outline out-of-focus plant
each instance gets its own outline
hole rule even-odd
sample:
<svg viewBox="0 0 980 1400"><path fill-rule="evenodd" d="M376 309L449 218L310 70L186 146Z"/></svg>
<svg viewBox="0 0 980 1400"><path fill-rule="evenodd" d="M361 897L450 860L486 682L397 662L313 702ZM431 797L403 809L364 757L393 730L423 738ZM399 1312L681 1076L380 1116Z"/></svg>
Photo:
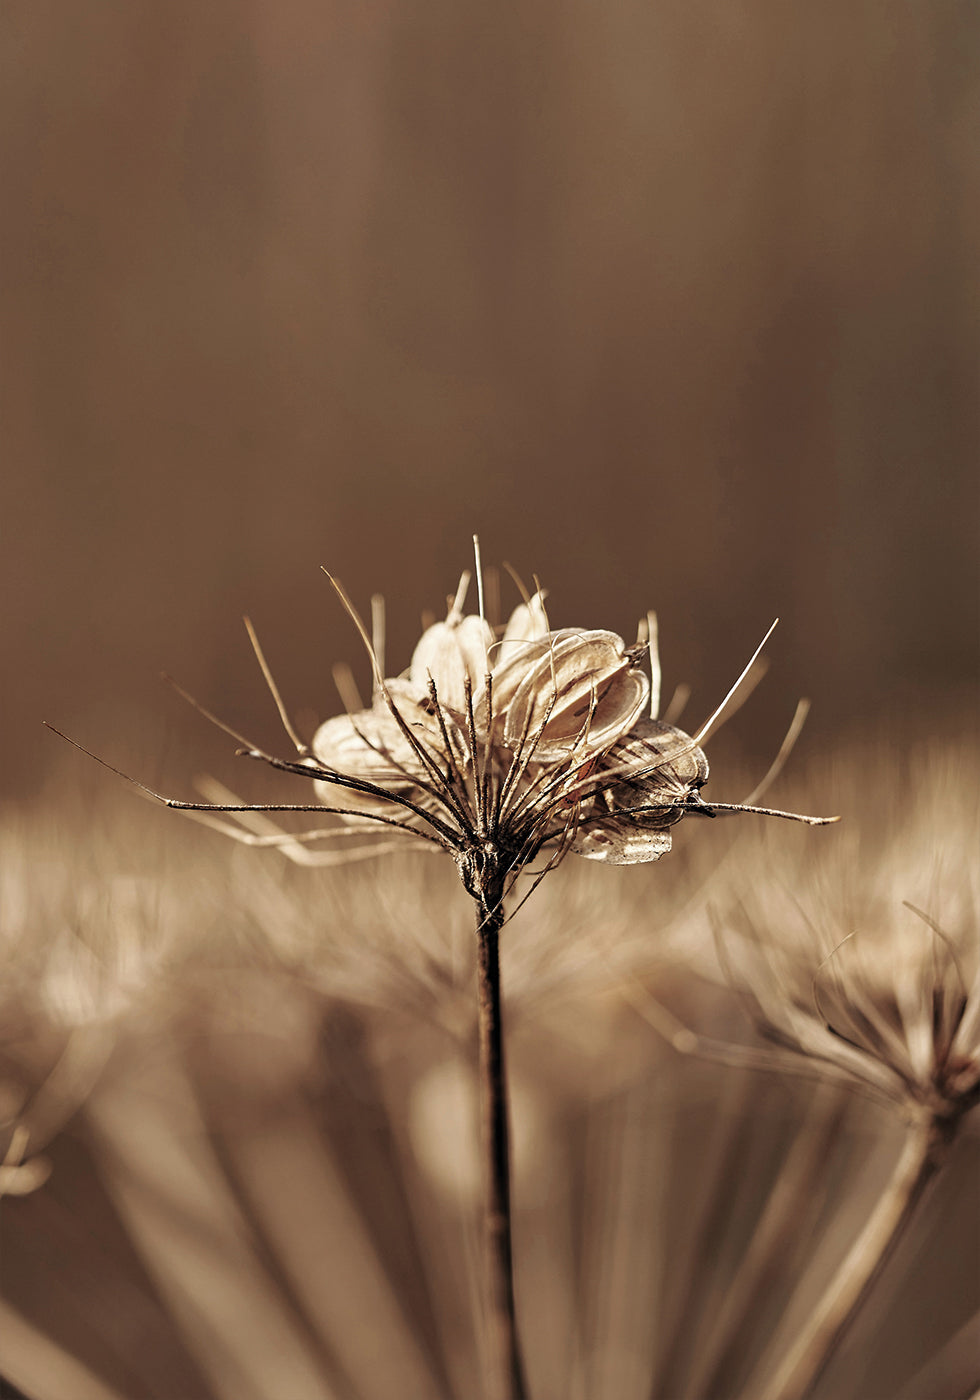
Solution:
<svg viewBox="0 0 980 1400"><path fill-rule="evenodd" d="M91 798L72 815L71 786L63 781L36 813L7 812L0 869L0 1153L24 1145L23 1165L42 1159L35 1190L0 1201L0 1368L29 1400L389 1400L457 1400L485 1393L479 1076L473 1063L475 954L470 905L451 864L405 849L377 862L308 868L207 839L189 827ZM849 820L817 842L801 829L740 823L681 827L671 860L622 872L603 861L564 862L503 931L500 968L507 994L517 1293L530 1394L537 1400L756 1400L773 1385L867 1223L881 1209L915 1109L907 1097L870 1093L848 1068L766 1038L734 1052L743 1004L785 1018L795 999L811 1018L812 988L838 1031L835 964L850 991L877 965L876 1006L909 961L949 989L948 948L970 987L976 965L976 752L948 741L929 749L831 751L796 790L796 801L843 808ZM976 1390L974 1210L976 1137L964 1112L943 1166L862 1312L813 1389L813 1400L947 1400ZM679 1057L634 1012L670 1006ZM707 903L717 909L737 998L715 962ZM841 1038L814 1025L815 1046L837 1056ZM53 1073L69 1040L79 1049L70 1075ZM930 916L941 936L901 904L904 898Z"/></svg>

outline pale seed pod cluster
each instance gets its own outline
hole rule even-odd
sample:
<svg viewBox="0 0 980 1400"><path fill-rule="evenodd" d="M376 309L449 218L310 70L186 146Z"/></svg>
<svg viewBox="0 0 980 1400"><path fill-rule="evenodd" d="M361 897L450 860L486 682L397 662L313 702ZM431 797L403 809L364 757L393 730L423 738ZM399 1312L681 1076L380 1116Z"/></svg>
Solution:
<svg viewBox="0 0 980 1400"><path fill-rule="evenodd" d="M549 629L542 595L537 593L515 611L498 637L480 616L466 616L454 601L446 618L425 630L403 675L376 679L372 707L330 719L317 730L311 745L312 763L331 775L316 779L316 791L326 806L336 803L335 773L359 780L365 789L346 793L347 821L383 816L393 801L411 805L404 824L457 849L473 842L494 842L511 870L526 864L549 839L588 858L622 862L653 861L670 849L669 827L700 801L698 793L709 772L704 754L685 733L648 717L651 692L648 644L631 646L610 630Z"/></svg>

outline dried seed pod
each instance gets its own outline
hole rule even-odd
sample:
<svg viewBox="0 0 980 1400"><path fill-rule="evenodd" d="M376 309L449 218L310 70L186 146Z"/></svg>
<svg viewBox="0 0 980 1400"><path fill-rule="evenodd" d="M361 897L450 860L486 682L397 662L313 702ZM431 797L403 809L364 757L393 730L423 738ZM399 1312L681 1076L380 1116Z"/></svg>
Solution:
<svg viewBox="0 0 980 1400"><path fill-rule="evenodd" d="M570 849L574 853L590 859L618 865L653 862L671 850L672 841L668 830L646 830L631 820L621 820L608 816L598 821L583 823L578 829Z"/></svg>
<svg viewBox="0 0 980 1400"><path fill-rule="evenodd" d="M536 738L535 759L552 760L574 750L580 754L602 751L633 726L649 700L649 680L640 667L646 648L627 648L621 637L611 632L564 629L532 641L494 671L493 714L503 720L503 745L515 750L527 735Z"/></svg>
<svg viewBox="0 0 980 1400"><path fill-rule="evenodd" d="M708 776L708 762L703 752L686 733L659 720L639 720L626 738L615 744L604 757L602 767L610 774L610 785L596 794L596 810L604 814L581 823L570 850L587 858L614 864L647 863L658 859L672 848L669 828L700 802L699 791Z"/></svg>
<svg viewBox="0 0 980 1400"><path fill-rule="evenodd" d="M623 779L607 790L604 795L609 812L619 817L627 817L645 827L661 827L673 824L685 814L680 805L696 798L709 775L709 765L705 754L684 731L660 721L644 718L635 724L627 737L615 744L606 756L604 766L623 769Z"/></svg>
<svg viewBox="0 0 980 1400"><path fill-rule="evenodd" d="M453 712L464 713L466 706L466 686L468 681L473 696L482 690L488 669L488 649L493 643L493 632L479 616L461 616L451 612L446 621L434 624L424 632L413 653L409 674L410 684L418 700L427 697L430 676L434 680L440 704Z"/></svg>
<svg viewBox="0 0 980 1400"><path fill-rule="evenodd" d="M410 743L390 713L367 710L333 717L321 725L314 736L311 747L314 759L335 772L367 782L382 783L395 790L406 792L414 786L413 774L420 774L419 761ZM347 789L343 794L343 805L365 811L385 810L385 802L377 797ZM327 805L337 805L338 789L332 784L317 780L314 784L318 800Z"/></svg>
<svg viewBox="0 0 980 1400"><path fill-rule="evenodd" d="M544 594L539 590L525 603L520 604L511 614L501 639L492 653L496 672L507 662L522 655L527 656L527 645L547 638L550 628L544 605Z"/></svg>

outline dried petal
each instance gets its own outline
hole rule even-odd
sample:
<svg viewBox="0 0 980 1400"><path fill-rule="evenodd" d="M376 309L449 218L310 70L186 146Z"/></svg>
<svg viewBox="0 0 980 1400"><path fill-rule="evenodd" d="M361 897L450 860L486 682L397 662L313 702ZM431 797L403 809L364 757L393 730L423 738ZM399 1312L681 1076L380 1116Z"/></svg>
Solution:
<svg viewBox="0 0 980 1400"><path fill-rule="evenodd" d="M504 721L503 743L511 750L519 746L523 734L537 735L550 705L551 711L535 748L535 759L556 759L574 749L581 753L599 751L613 743L637 721L649 698L649 680L639 668L636 650L628 652L622 638L612 632L563 629L536 640L506 662L494 674L494 714Z"/></svg>
<svg viewBox="0 0 980 1400"><path fill-rule="evenodd" d="M495 673L507 662L524 655L528 657L527 644L539 641L547 637L549 630L549 625L544 606L544 595L538 590L527 603L522 603L512 613L500 642L492 655Z"/></svg>
<svg viewBox="0 0 980 1400"><path fill-rule="evenodd" d="M416 647L412 657L409 678L416 699L421 700L427 696L429 677L434 681L440 703L447 708L458 713L466 711L465 686L467 679L475 696L482 690L488 669L488 648L492 645L493 635L487 624L478 616L461 617L452 612L446 621L435 624L426 630Z"/></svg>
<svg viewBox="0 0 980 1400"><path fill-rule="evenodd" d="M688 801L697 794L709 772L705 755L683 731L658 721L639 719L626 739L620 740L605 754L593 777L625 771L623 779L596 793L596 808L606 814L583 822L570 849L576 854L613 864L645 863L656 860L671 849L670 827L685 815Z"/></svg>
<svg viewBox="0 0 980 1400"><path fill-rule="evenodd" d="M620 865L653 862L671 850L672 839L668 830L645 830L632 821L606 817L602 820L581 824L570 849L574 853L589 859Z"/></svg>
<svg viewBox="0 0 980 1400"><path fill-rule="evenodd" d="M420 760L394 718L388 711L367 710L351 715L340 715L327 721L316 730L311 746L314 757L323 765L339 773L404 793L413 787L415 779L425 775ZM384 799L337 786L324 781L314 781L317 799L328 805L348 807L369 811L387 810L389 804Z"/></svg>
<svg viewBox="0 0 980 1400"><path fill-rule="evenodd" d="M604 767L625 769L623 780L604 793L609 811L621 817L628 812L633 820L647 827L670 825L684 814L678 808L707 781L709 770L706 755L684 731L659 721L644 718L634 725L627 738L615 744L605 757Z"/></svg>

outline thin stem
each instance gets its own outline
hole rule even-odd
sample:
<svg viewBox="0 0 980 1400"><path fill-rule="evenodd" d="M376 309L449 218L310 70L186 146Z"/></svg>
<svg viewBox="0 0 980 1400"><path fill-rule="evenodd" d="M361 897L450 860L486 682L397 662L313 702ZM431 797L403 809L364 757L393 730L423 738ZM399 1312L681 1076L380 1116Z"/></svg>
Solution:
<svg viewBox="0 0 980 1400"><path fill-rule="evenodd" d="M847 1102L837 1086L825 1085L812 1098L809 1113L784 1161L778 1177L717 1313L711 1331L701 1348L688 1384L691 1397L713 1397L731 1390L731 1378L739 1373L752 1332L751 1318L779 1286L780 1273L793 1257L793 1243L820 1207L827 1160L841 1126Z"/></svg>
<svg viewBox="0 0 980 1400"><path fill-rule="evenodd" d="M758 1393L758 1400L807 1400L909 1224L927 1186L945 1160L955 1129L955 1123L929 1116L912 1126L891 1178L869 1219L828 1285L799 1336L768 1386Z"/></svg>
<svg viewBox="0 0 980 1400"><path fill-rule="evenodd" d="M478 1016L481 1107L484 1159L484 1224L487 1278L489 1362L487 1400L526 1400L527 1393L516 1322L513 1271L510 1190L509 1132L504 1055L499 961L499 934L504 918L502 898L488 899L485 894L480 900L480 921L478 925Z"/></svg>

